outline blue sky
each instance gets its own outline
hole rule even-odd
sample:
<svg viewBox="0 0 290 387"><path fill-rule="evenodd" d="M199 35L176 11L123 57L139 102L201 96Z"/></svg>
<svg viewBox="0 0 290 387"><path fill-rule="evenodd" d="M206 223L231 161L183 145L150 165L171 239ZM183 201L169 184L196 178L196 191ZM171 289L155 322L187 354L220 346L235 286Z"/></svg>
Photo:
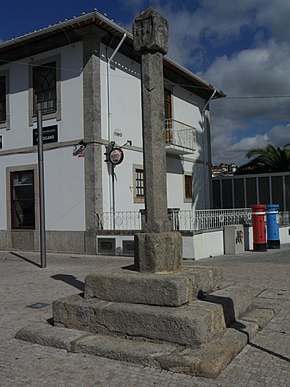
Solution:
<svg viewBox="0 0 290 387"><path fill-rule="evenodd" d="M202 78L225 92L226 98L214 101L210 104L212 129L212 149L213 163L228 162L243 163L248 150L254 147L263 147L270 143L280 147L290 142L290 31L289 27L290 1L285 0L147 0L51 0L46 2L37 0L10 0L1 3L0 40L6 40L82 14L90 12L95 8L129 29L135 16L148 6L154 6L169 22L169 56Z"/></svg>

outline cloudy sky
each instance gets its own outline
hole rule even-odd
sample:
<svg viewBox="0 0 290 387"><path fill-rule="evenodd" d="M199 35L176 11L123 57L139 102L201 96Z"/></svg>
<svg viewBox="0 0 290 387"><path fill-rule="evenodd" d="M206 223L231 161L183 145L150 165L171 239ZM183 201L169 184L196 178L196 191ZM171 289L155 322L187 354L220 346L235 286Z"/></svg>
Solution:
<svg viewBox="0 0 290 387"><path fill-rule="evenodd" d="M239 164L244 163L246 151L254 147L263 147L269 143L282 146L290 142L290 30L289 26L290 14L290 0L284 0L119 0L51 0L47 2L36 0L11 0L1 3L0 39L6 40L74 16L78 16L83 12L89 12L96 8L124 26L129 27L137 14L150 5L155 7L169 22L169 56L224 92L228 96L220 100L213 101L210 106L212 117L212 145L213 163L232 162Z"/></svg>

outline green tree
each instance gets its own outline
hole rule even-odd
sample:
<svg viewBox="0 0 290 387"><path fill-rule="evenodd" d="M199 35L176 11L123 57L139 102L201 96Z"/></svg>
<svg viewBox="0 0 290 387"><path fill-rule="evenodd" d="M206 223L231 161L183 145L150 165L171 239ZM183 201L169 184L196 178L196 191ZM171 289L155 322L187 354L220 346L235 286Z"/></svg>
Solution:
<svg viewBox="0 0 290 387"><path fill-rule="evenodd" d="M290 144L286 144L283 148L275 147L270 144L263 148L256 148L249 150L246 156L248 159L252 159L247 163L241 166L237 169L236 174L244 174L265 173L286 172L290 172L290 149L288 149Z"/></svg>

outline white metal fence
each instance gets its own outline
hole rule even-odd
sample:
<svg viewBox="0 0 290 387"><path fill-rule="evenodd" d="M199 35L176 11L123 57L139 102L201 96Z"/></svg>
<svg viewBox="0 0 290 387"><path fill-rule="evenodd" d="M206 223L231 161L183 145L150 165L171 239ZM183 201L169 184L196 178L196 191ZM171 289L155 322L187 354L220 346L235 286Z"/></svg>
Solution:
<svg viewBox="0 0 290 387"><path fill-rule="evenodd" d="M252 214L250 207L243 209L220 209L198 210L183 210L169 209L168 215L171 222L172 230L180 230L189 231L206 230L220 228L224 226L236 224L251 224ZM132 211L106 212L98 214L98 228L105 230L141 230L145 221L144 209L140 211ZM281 224L289 224L289 214L281 213Z"/></svg>

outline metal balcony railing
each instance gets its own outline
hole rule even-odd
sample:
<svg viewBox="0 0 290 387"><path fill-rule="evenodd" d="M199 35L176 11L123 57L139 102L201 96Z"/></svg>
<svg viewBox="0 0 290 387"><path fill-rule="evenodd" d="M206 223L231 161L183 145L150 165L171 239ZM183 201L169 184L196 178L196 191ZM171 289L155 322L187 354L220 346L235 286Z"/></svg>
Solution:
<svg viewBox="0 0 290 387"><path fill-rule="evenodd" d="M251 225L252 221L252 213L250 208L240 209L220 209L198 210L181 210L173 208L175 209L168 209L168 216L171 223L172 230L188 231L192 231L216 229L229 225L241 224L246 225ZM142 230L144 223L144 210L138 211L130 211L106 212L98 214L98 228L101 230ZM281 213L281 224L289 223L289 214Z"/></svg>
<svg viewBox="0 0 290 387"><path fill-rule="evenodd" d="M172 119L165 119L165 138L166 144L170 145L174 145L180 147L192 150L194 150L197 148L196 141L196 129L182 122Z"/></svg>

